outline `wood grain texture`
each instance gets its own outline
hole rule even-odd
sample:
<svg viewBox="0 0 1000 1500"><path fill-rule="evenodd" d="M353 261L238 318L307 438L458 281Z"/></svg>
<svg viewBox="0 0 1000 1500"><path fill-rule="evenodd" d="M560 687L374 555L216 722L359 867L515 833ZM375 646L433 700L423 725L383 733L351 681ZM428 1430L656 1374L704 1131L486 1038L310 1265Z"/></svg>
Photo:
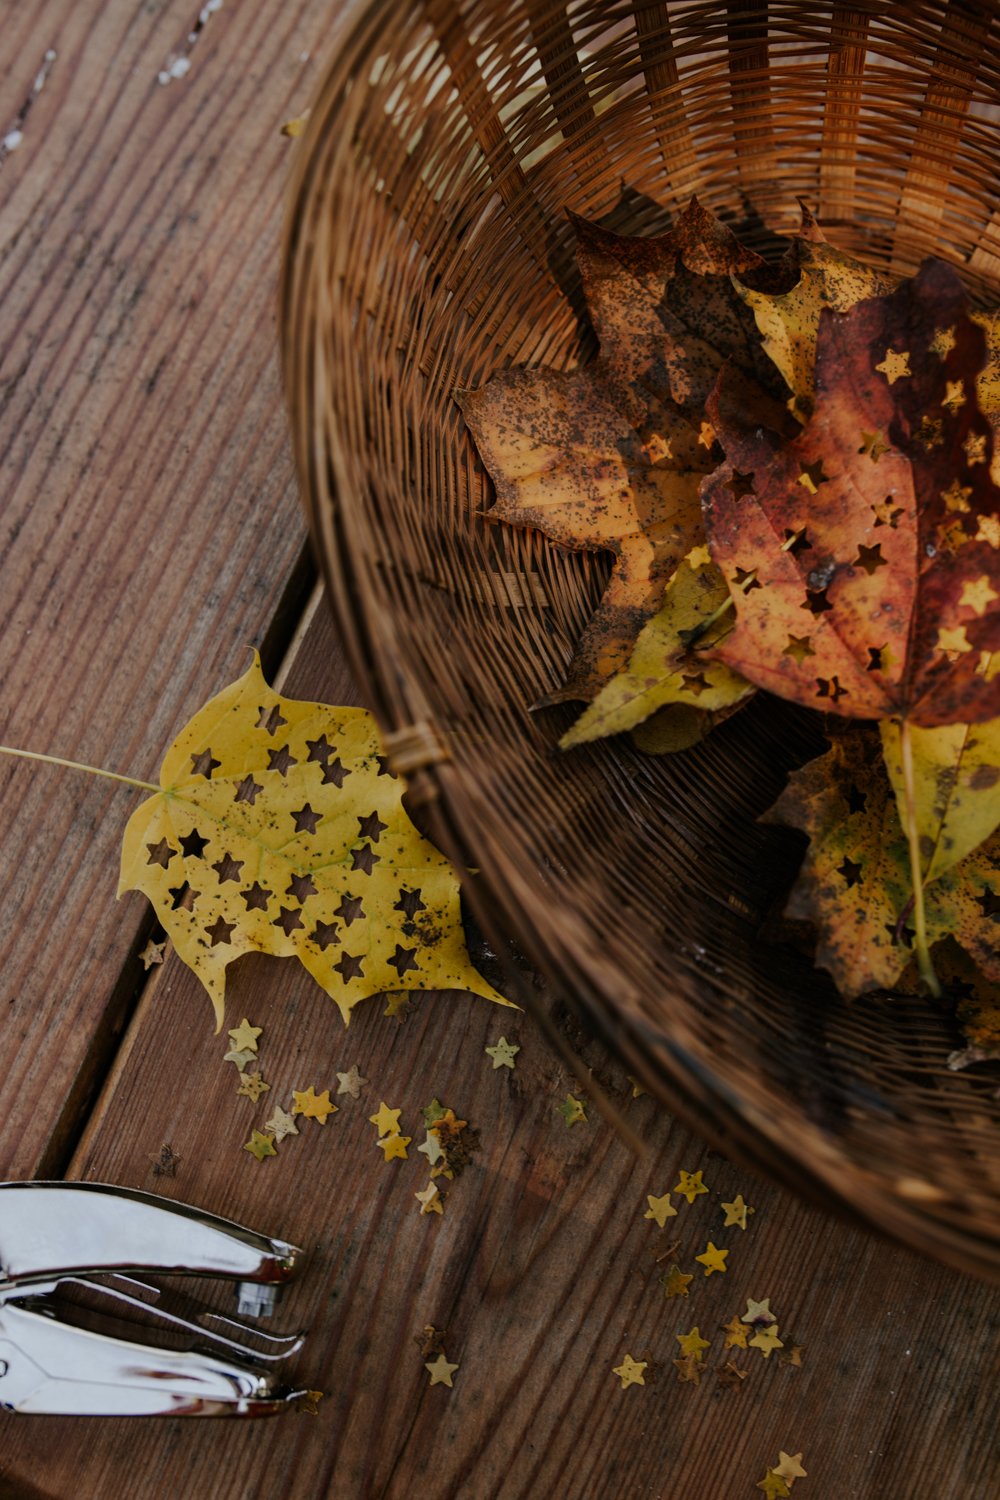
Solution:
<svg viewBox="0 0 1000 1500"><path fill-rule="evenodd" d="M631 1089L622 1072L556 1013L587 1067L649 1144L648 1156L637 1161L591 1109L588 1123L568 1129L557 1109L572 1084L529 1020L468 996L421 996L403 1023L384 1016L381 1001L364 1002L346 1032L334 1007L296 964L249 956L232 970L228 1025L247 1015L262 1028L260 1064L273 1089L256 1108L240 1097L203 990L172 956L150 982L70 1175L163 1191L300 1242L309 1252L304 1272L279 1311L280 1326L311 1329L293 1374L328 1393L316 1418L295 1415L259 1425L177 1421L64 1423L55 1419L13 1418L0 1432L0 1496L28 1482L50 1500L114 1493L128 1471L132 1497L184 1494L198 1500L279 1500L288 1495L441 1500L526 1500L559 1495L598 1500L748 1497L781 1448L806 1455L800 1500L931 1499L997 1490L999 1294L828 1219L728 1164ZM447 1190L444 1215L421 1217L413 1195L427 1180L418 1110L437 1095L481 1131L482 1150ZM371 1082L358 1101L341 1095L339 1113L281 1144L278 1157L258 1166L241 1145L293 1088L330 1087L353 1062ZM783 1335L806 1346L801 1369L736 1351L749 1376L737 1392L718 1387L715 1371L724 1359L720 1326L745 1309L747 1298L770 1298ZM318 612L300 644L283 691L340 701L351 695L326 611ZM679 1207L663 1234L643 1216L647 1196L673 1189L679 1168L702 1170L711 1194ZM426 1322L445 1329L445 1350L459 1365L453 1389L430 1386L415 1339ZM413 1139L408 1160L383 1163L369 1118L384 1098ZM699 1388L676 1381L677 1334L697 1325L711 1342ZM676 1235L681 1265L696 1274L687 1299L665 1299L654 1254ZM626 1352L660 1365L654 1383L622 1391L611 1371ZM719 1204L741 1191L756 1210L746 1232L724 1228ZM503 1033L521 1043L516 1071L494 1070L483 1049ZM710 1239L730 1250L727 1273L706 1278L694 1258ZM175 1178L155 1177L150 1162L166 1143L181 1157Z"/></svg>
<svg viewBox="0 0 1000 1500"><path fill-rule="evenodd" d="M338 7L326 2L230 6L212 15L191 49L188 75L162 85L157 76L180 51L198 12L193 0L108 0L84 5L5 5L0 138L19 120L22 142L0 161L0 449L3 483L0 528L0 740L151 778L162 749L196 706L239 671L274 619L304 546L275 361L275 285L290 142L279 134L280 122L306 106L315 61ZM117 849L130 798L108 784L3 758L0 764L0 1060L8 1100L19 1100L18 1123L0 1140L0 1175L29 1175L57 1169L139 985L136 949L146 918L140 904L114 905ZM55 51L46 85L24 111L45 52Z"/></svg>

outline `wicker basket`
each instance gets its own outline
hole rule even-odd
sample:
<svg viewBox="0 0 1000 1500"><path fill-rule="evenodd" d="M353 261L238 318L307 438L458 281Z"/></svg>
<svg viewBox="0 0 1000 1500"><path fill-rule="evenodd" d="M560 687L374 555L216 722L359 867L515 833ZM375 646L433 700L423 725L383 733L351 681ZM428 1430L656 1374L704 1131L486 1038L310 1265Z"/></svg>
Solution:
<svg viewBox="0 0 1000 1500"><path fill-rule="evenodd" d="M960 1268L1000 1278L1000 1118L995 1077L948 1073L945 1060L958 1039L948 1013L920 1000L844 1002L802 956L761 942L760 918L796 869L801 840L755 822L806 748L799 720L784 704L759 699L690 753L646 758L624 738L558 757L551 747L573 710L527 711L555 685L608 576L603 558L558 550L538 535L485 522L491 493L452 395L511 362L566 366L593 355L566 207L625 233L660 232L693 190L759 249L797 225L797 194L814 206L830 239L872 263L908 273L929 252L957 262L977 302L1000 301L1000 15L994 3L620 3L616 0L383 0L352 11L315 103L299 157L283 288L286 377L306 505L353 665L440 847L482 870L479 916L513 934L535 964L671 1107L729 1153Z"/></svg>

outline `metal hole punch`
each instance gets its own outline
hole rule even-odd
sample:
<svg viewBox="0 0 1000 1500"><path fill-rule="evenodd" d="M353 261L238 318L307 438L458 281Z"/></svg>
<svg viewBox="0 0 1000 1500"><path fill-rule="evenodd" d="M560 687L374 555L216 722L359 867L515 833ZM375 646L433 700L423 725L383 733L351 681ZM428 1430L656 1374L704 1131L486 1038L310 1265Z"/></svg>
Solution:
<svg viewBox="0 0 1000 1500"><path fill-rule="evenodd" d="M280 1365L302 1347L303 1335L276 1336L213 1310L176 1288L166 1290L143 1280L146 1274L219 1278L235 1282L239 1316L269 1317L301 1254L296 1247L195 1208L134 1190L93 1183L28 1182L0 1184L0 1407L17 1413L75 1415L265 1416L293 1409L309 1395L280 1383ZM185 1347L167 1347L139 1340L145 1333ZM126 1337L104 1330L126 1321Z"/></svg>

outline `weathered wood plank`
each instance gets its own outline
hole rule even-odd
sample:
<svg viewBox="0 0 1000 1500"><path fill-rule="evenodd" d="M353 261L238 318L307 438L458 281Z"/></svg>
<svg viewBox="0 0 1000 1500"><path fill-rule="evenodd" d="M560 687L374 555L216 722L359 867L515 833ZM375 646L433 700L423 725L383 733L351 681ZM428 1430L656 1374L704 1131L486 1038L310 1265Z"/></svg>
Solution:
<svg viewBox="0 0 1000 1500"><path fill-rule="evenodd" d="M199 10L193 0L106 0L85 6L51 3L5 9L0 139L20 120L21 142L0 161L0 447L3 481L0 527L0 740L150 778L177 724L240 668L273 621L302 554L304 537L287 450L275 352L275 283L290 142L279 135L280 122L303 107L336 5L329 0L292 0L285 5L228 5L211 15L190 50L188 74L162 85L157 76L184 47ZM0 1058L11 1124L0 1141L0 1175L30 1175L58 1168L138 990L141 909L114 906L121 799L107 784L2 758L0 767ZM47 51L56 53L43 89L31 99L35 75Z"/></svg>
<svg viewBox="0 0 1000 1500"><path fill-rule="evenodd" d="M638 1162L598 1118L568 1129L557 1110L571 1083L529 1020L468 997L421 997L402 1025L366 1001L346 1033L332 1004L294 963L249 957L232 970L229 1025L245 1014L263 1028L260 1063L273 1088L257 1108L240 1098L204 993L172 957L149 986L71 1174L160 1190L296 1239L311 1252L304 1275L283 1306L280 1323L312 1329L294 1373L329 1393L316 1419L296 1415L249 1430L240 1423L97 1422L81 1427L23 1418L4 1427L0 1469L12 1485L28 1479L53 1500L112 1492L127 1469L132 1495L209 1494L221 1500L278 1500L288 1494L522 1500L565 1494L592 1500L747 1496L781 1449L806 1454L801 1498L992 1494L1000 1479L995 1443L1000 1393L995 1377L1000 1294L831 1221L723 1161L632 1089L595 1044L584 1045L584 1060L651 1146ZM448 1190L444 1215L421 1217L413 1194L428 1181L418 1112L435 1094L481 1130L482 1151ZM258 1166L241 1144L295 1088L330 1086L354 1062L371 1082L358 1102L341 1095L339 1113L281 1144L279 1157ZM720 1389L715 1372L725 1359L720 1325L745 1309L747 1298L770 1298L783 1336L806 1346L801 1369L736 1350L749 1375L739 1390ZM318 613L300 645L284 689L289 695L343 700L347 683L328 619ZM647 1195L673 1189L680 1168L702 1170L712 1193L680 1208L663 1233L643 1217ZM461 1364L452 1390L430 1386L414 1338L426 1322L445 1329L448 1358ZM381 1100L401 1109L410 1159L383 1163L369 1118ZM676 1380L677 1335L696 1325L711 1342L700 1387ZM695 1274L687 1299L665 1299L654 1252L676 1235L682 1268ZM654 1384L622 1390L611 1371L626 1352L661 1365ZM516 1071L494 1070L483 1049L502 1033L521 1042ZM724 1227L719 1205L741 1191L756 1209L746 1232ZM706 1278L694 1258L710 1239L730 1250L727 1273ZM181 1157L175 1178L155 1177L150 1162L166 1143Z"/></svg>

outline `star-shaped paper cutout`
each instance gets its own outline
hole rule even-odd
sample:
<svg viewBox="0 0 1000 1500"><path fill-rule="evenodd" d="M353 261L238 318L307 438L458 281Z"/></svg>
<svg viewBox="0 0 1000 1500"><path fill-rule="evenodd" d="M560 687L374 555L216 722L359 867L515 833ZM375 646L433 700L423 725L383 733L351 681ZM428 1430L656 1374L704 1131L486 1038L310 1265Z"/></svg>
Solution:
<svg viewBox="0 0 1000 1500"><path fill-rule="evenodd" d="M235 1064L241 1074L243 1073L247 1065L257 1059L257 1050L233 1048L224 1055L224 1060Z"/></svg>
<svg viewBox="0 0 1000 1500"><path fill-rule="evenodd" d="M661 1229L665 1226L666 1218L677 1216L678 1211L672 1204L670 1191L661 1196L647 1195L647 1202L649 1206L643 1216L644 1219L654 1220Z"/></svg>
<svg viewBox="0 0 1000 1500"><path fill-rule="evenodd" d="M172 1148L169 1144L164 1143L158 1153L149 1155L148 1159L152 1164L152 1172L154 1176L162 1176L175 1177L177 1167L182 1159Z"/></svg>
<svg viewBox="0 0 1000 1500"><path fill-rule="evenodd" d="M972 608L977 615L982 614L990 603L996 600L1000 595L992 588L990 580L985 574L974 581L966 581L958 605Z"/></svg>
<svg viewBox="0 0 1000 1500"><path fill-rule="evenodd" d="M495 1070L501 1067L514 1068L516 1055L520 1050L520 1046L509 1042L502 1035L494 1046L487 1046L484 1050L493 1060L493 1069Z"/></svg>
<svg viewBox="0 0 1000 1500"><path fill-rule="evenodd" d="M911 376L912 372L909 366L909 351L898 352L887 348L884 360L875 365L875 369L883 373L891 386L897 379Z"/></svg>
<svg viewBox="0 0 1000 1500"><path fill-rule="evenodd" d="M741 1193L730 1202L723 1202L721 1206L725 1214L724 1227L738 1226L745 1231L747 1225L747 1217L755 1211L753 1207L746 1204Z"/></svg>
<svg viewBox="0 0 1000 1500"><path fill-rule="evenodd" d="M277 1143L283 1140L286 1136L299 1134L298 1128L295 1124L293 1116L279 1106L275 1106L271 1119L265 1122L265 1127L267 1131L272 1133Z"/></svg>
<svg viewBox="0 0 1000 1500"><path fill-rule="evenodd" d="M877 463L880 457L890 450L891 445L885 442L880 431L869 432L862 430L862 443L858 450L859 453L867 453L873 462Z"/></svg>
<svg viewBox="0 0 1000 1500"><path fill-rule="evenodd" d="M967 637L965 625L960 624L954 627L939 627L936 645L936 649L948 653L952 652L961 653L971 651L973 648Z"/></svg>
<svg viewBox="0 0 1000 1500"><path fill-rule="evenodd" d="M769 1469L762 1480L757 1482L757 1488L763 1491L768 1500L783 1500L791 1494L790 1490L784 1479L773 1470Z"/></svg>
<svg viewBox="0 0 1000 1500"><path fill-rule="evenodd" d="M741 1321L745 1323L769 1325L776 1321L770 1307L770 1301L768 1297L760 1301L748 1299L746 1313L742 1315Z"/></svg>
<svg viewBox="0 0 1000 1500"><path fill-rule="evenodd" d="M435 1097L428 1106L424 1107L421 1112L425 1124L428 1128L442 1118L447 1113L440 1100ZM374 1116L371 1123L376 1123Z"/></svg>
<svg viewBox="0 0 1000 1500"><path fill-rule="evenodd" d="M774 1349L783 1348L783 1342L778 1336L778 1326L776 1323L761 1329L749 1340L750 1347L760 1348L763 1358L769 1358Z"/></svg>
<svg viewBox="0 0 1000 1500"><path fill-rule="evenodd" d="M701 1170L692 1174L680 1169L679 1180L673 1191L685 1197L689 1204L693 1204L695 1197L701 1194L707 1194L709 1190L703 1183Z"/></svg>
<svg viewBox="0 0 1000 1500"><path fill-rule="evenodd" d="M429 1372L431 1377L430 1382L431 1386L442 1384L452 1388L452 1375L459 1367L459 1363L449 1363L442 1352L435 1361L425 1363L425 1367Z"/></svg>
<svg viewBox="0 0 1000 1500"><path fill-rule="evenodd" d="M747 1326L735 1315L728 1325L721 1325L725 1335L725 1347L730 1348L734 1347L747 1348L748 1334Z"/></svg>
<svg viewBox="0 0 1000 1500"><path fill-rule="evenodd" d="M946 380L946 393L940 404L944 407L953 410L965 404L966 398L964 388L964 383L961 379L956 381Z"/></svg>
<svg viewBox="0 0 1000 1500"><path fill-rule="evenodd" d="M272 1137L255 1129L252 1133L250 1140L244 1144L244 1149L252 1154L258 1162L262 1162L265 1158L277 1155Z"/></svg>
<svg viewBox="0 0 1000 1500"><path fill-rule="evenodd" d="M791 1456L780 1450L778 1465L774 1468L773 1472L779 1475L788 1485L792 1485L798 1477L807 1477L807 1472L801 1464L802 1452Z"/></svg>
<svg viewBox="0 0 1000 1500"><path fill-rule="evenodd" d="M369 1118L370 1123L375 1124L378 1136L388 1136L398 1131L401 1109L391 1109L381 1100L378 1111Z"/></svg>
<svg viewBox="0 0 1000 1500"><path fill-rule="evenodd" d="M262 1033L263 1028L251 1026L247 1018L244 1018L237 1027L230 1029L228 1033L235 1049L248 1050L256 1054L258 1050L258 1044L257 1040Z"/></svg>
<svg viewBox="0 0 1000 1500"><path fill-rule="evenodd" d="M963 513L970 511L969 498L973 492L971 486L962 486L956 476L948 488L940 492L941 498L949 512Z"/></svg>
<svg viewBox="0 0 1000 1500"><path fill-rule="evenodd" d="M631 1074L626 1076L628 1082L632 1085L631 1096L634 1099L646 1095L647 1091Z"/></svg>
<svg viewBox="0 0 1000 1500"><path fill-rule="evenodd" d="M695 1326L686 1334L678 1334L674 1336L681 1347L682 1354L693 1358L699 1361L703 1358L703 1350L710 1348L710 1342L701 1337L699 1328Z"/></svg>
<svg viewBox="0 0 1000 1500"><path fill-rule="evenodd" d="M705 1251L701 1254L694 1257L696 1261L704 1266L705 1277L717 1272L724 1273L727 1268L725 1263L729 1253L728 1249L718 1249L713 1242L709 1241Z"/></svg>
<svg viewBox="0 0 1000 1500"><path fill-rule="evenodd" d="M395 1132L376 1141L376 1146L384 1151L384 1160L388 1161L396 1158L407 1159L408 1153L406 1149L412 1138Z"/></svg>
<svg viewBox="0 0 1000 1500"><path fill-rule="evenodd" d="M587 1123L587 1117L584 1102L567 1093L566 1101L560 1107L560 1112L564 1117L567 1127L580 1123Z"/></svg>
<svg viewBox="0 0 1000 1500"><path fill-rule="evenodd" d="M436 1134L429 1132L424 1142L417 1148L418 1152L425 1154L430 1165L435 1165L445 1155L439 1138Z"/></svg>
<svg viewBox="0 0 1000 1500"><path fill-rule="evenodd" d="M423 1191L414 1192L414 1196L420 1204L420 1215L431 1213L443 1214L443 1206L440 1191L432 1181Z"/></svg>
<svg viewBox="0 0 1000 1500"><path fill-rule="evenodd" d="M157 942L150 938L139 956L144 965L144 969L148 971L153 965L162 964L164 960L165 940Z"/></svg>
<svg viewBox="0 0 1000 1500"><path fill-rule="evenodd" d="M677 1264L672 1264L661 1278L666 1298L678 1296L689 1296L688 1285L694 1279L692 1273L683 1273Z"/></svg>
<svg viewBox="0 0 1000 1500"><path fill-rule="evenodd" d="M749 1372L736 1366L732 1361L728 1361L725 1365L719 1368L717 1372L718 1382L721 1387L739 1389Z"/></svg>
<svg viewBox="0 0 1000 1500"><path fill-rule="evenodd" d="M270 1085L264 1080L259 1072L242 1074L241 1082L237 1090L238 1095L246 1097L256 1104L264 1093L270 1091Z"/></svg>
<svg viewBox="0 0 1000 1500"><path fill-rule="evenodd" d="M632 1385L645 1385L643 1373L647 1367L648 1361L635 1361L630 1355L626 1353L620 1366L614 1367L612 1373L620 1377L622 1390Z"/></svg>
<svg viewBox="0 0 1000 1500"><path fill-rule="evenodd" d="M424 1359L444 1353L443 1340L446 1329L438 1329L431 1325L425 1325L421 1333L415 1337L415 1341Z"/></svg>
<svg viewBox="0 0 1000 1500"><path fill-rule="evenodd" d="M295 1410L303 1415L318 1416L318 1403L324 1398L325 1392L318 1390L306 1390L297 1399L295 1403Z"/></svg>
<svg viewBox="0 0 1000 1500"><path fill-rule="evenodd" d="M985 464L987 460L986 450L987 439L985 434L975 434L970 431L967 435L962 445L966 458L967 463L970 468L978 464Z"/></svg>
<svg viewBox="0 0 1000 1500"><path fill-rule="evenodd" d="M701 1368L697 1359L693 1356L686 1355L674 1359L673 1362L678 1371L678 1381L682 1382L688 1382L699 1385L701 1380Z"/></svg>
<svg viewBox="0 0 1000 1500"><path fill-rule="evenodd" d="M369 1080L361 1075L355 1064L345 1073L337 1072L338 1083L337 1094L347 1094L356 1099L360 1097L361 1088L368 1084Z"/></svg>
<svg viewBox="0 0 1000 1500"><path fill-rule="evenodd" d="M786 1346L778 1356L779 1363L790 1365L796 1367L801 1367L802 1363L802 1356L805 1346L793 1343L790 1345Z"/></svg>
<svg viewBox="0 0 1000 1500"><path fill-rule="evenodd" d="M945 329L937 329L929 345L929 350L937 354L940 359L944 360L948 354L956 347L955 331L953 327Z"/></svg>
<svg viewBox="0 0 1000 1500"><path fill-rule="evenodd" d="M306 1091L293 1091L293 1105L292 1114L296 1116L301 1114L307 1118L315 1119L324 1126L330 1114L337 1111L338 1107L330 1101L329 1090L324 1090L321 1095L316 1095L311 1085Z"/></svg>

